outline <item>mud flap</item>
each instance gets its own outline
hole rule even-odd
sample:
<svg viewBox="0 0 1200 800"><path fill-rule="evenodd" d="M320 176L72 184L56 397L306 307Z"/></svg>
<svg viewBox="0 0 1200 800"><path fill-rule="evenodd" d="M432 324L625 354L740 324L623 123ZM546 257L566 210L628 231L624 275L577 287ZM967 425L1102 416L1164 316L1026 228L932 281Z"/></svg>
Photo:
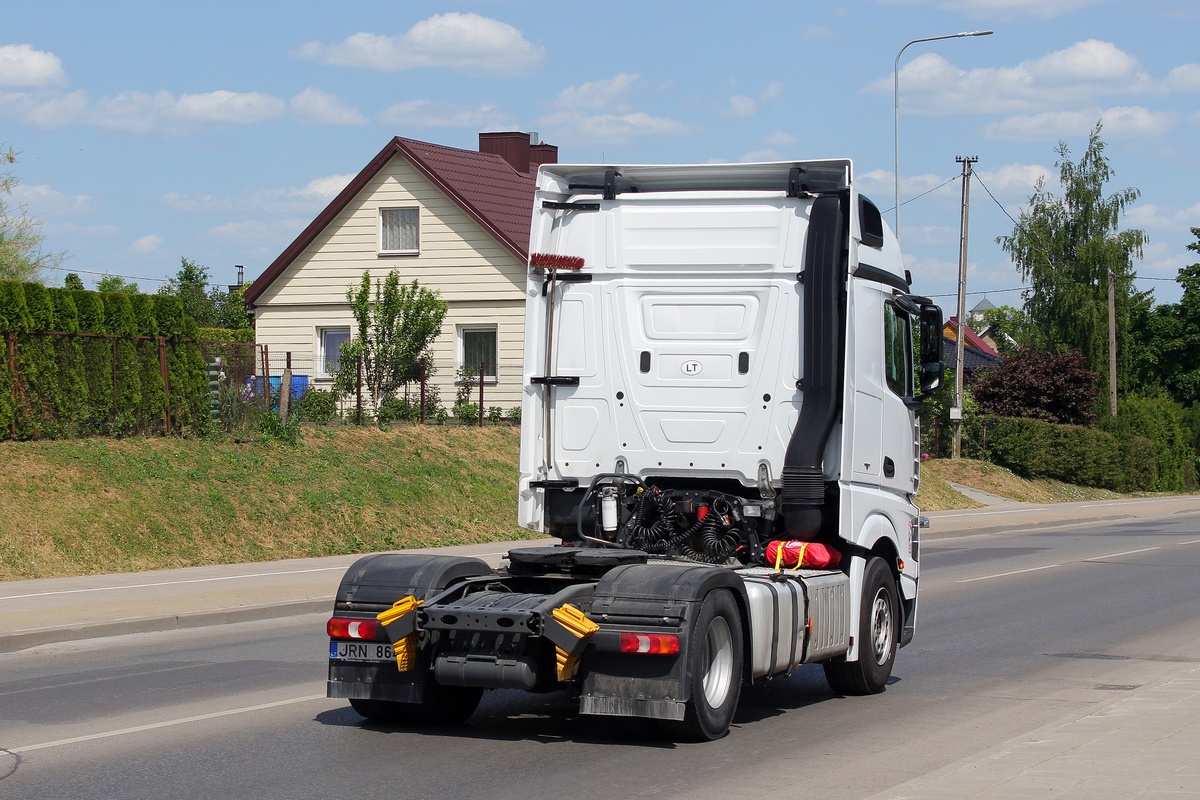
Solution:
<svg viewBox="0 0 1200 800"><path fill-rule="evenodd" d="M610 571L597 586L589 617L601 626L581 664L583 680L580 709L583 714L628 716L674 720L683 720L691 683L687 657L692 624L706 595L716 589L731 589L745 618L747 603L745 588L741 578L726 568L692 564L654 563L619 567ZM672 634L679 636L679 652L675 655L651 655L622 653L619 646L622 632Z"/></svg>

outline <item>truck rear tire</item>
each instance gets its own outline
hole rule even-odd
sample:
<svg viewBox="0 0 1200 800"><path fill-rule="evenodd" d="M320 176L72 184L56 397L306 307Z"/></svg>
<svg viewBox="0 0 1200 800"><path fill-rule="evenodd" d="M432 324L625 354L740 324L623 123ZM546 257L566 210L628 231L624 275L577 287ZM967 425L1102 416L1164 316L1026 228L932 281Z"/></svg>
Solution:
<svg viewBox="0 0 1200 800"><path fill-rule="evenodd" d="M688 669L690 684L690 695L683 720L660 720L661 728L670 738L693 741L709 741L719 739L727 734L732 723L740 695L744 656L741 612L732 594L725 590L714 590L705 597L689 636Z"/></svg>
<svg viewBox="0 0 1200 800"><path fill-rule="evenodd" d="M481 699L483 688L447 686L434 683L425 685L424 700L420 703L410 703L365 699L350 699L350 705L359 714L373 721L384 722L405 722L430 725L443 724L456 724L464 722L474 713Z"/></svg>
<svg viewBox="0 0 1200 800"><path fill-rule="evenodd" d="M861 599L859 628L857 633L859 645L859 659L855 661L825 662L823 666L827 681L835 692L848 695L864 695L882 692L890 676L896 655L899 629L899 605L896 584L891 570L883 558L874 557L867 563L864 573L864 587Z"/></svg>

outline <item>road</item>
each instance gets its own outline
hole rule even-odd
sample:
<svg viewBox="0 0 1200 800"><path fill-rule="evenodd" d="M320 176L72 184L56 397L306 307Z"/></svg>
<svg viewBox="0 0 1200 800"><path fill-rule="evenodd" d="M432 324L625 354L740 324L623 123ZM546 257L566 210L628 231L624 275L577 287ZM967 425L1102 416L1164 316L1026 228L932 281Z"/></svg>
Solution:
<svg viewBox="0 0 1200 800"><path fill-rule="evenodd" d="M340 701L323 698L326 645L322 615L55 644L0 656L0 796L7 798L358 798L397 796L408 798L724 798L741 796L862 799L1065 717L1084 714L1133 690L1200 665L1200 515L1180 515L937 540L924 544L921 608L916 641L900 653L891 686L879 697L844 698L831 695L818 668L805 667L788 678L745 690L732 734L717 743L678 745L662 742L644 721L579 717L566 694L490 693L466 726L420 731L367 724Z"/></svg>

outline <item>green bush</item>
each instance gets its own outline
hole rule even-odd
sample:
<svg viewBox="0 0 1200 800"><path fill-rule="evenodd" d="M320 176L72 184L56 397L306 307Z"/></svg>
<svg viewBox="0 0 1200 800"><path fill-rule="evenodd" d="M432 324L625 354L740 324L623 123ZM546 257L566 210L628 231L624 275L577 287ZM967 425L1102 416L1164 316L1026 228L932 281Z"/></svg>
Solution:
<svg viewBox="0 0 1200 800"><path fill-rule="evenodd" d="M1060 425L1040 420L988 416L978 418L986 443L987 458L1027 478L1049 478L1079 485L1093 486L1120 491L1141 491L1157 489L1161 484L1161 465L1156 457L1154 443L1144 437L1131 434L1116 435L1100 429L1069 425Z"/></svg>
<svg viewBox="0 0 1200 800"><path fill-rule="evenodd" d="M505 418L509 423L520 426L521 421L521 405L515 405L507 410L505 413Z"/></svg>
<svg viewBox="0 0 1200 800"><path fill-rule="evenodd" d="M489 406L486 411L486 417L488 421L495 424L500 424L503 420L503 409L499 406Z"/></svg>
<svg viewBox="0 0 1200 800"><path fill-rule="evenodd" d="M301 395L293 400L291 408L293 414L298 421L306 421L324 425L332 421L337 414L337 406L336 397L332 392L314 388L310 388Z"/></svg>
<svg viewBox="0 0 1200 800"><path fill-rule="evenodd" d="M1133 437L1143 437L1152 443L1154 460L1157 466L1155 479L1149 488L1160 491L1176 491L1193 488L1195 481L1196 451L1192 443L1187 414L1181 405L1167 396L1147 396L1128 394L1120 399L1117 418L1107 417L1102 419L1101 426L1123 440Z"/></svg>
<svg viewBox="0 0 1200 800"><path fill-rule="evenodd" d="M405 397L393 396L384 400L377 411L377 421L382 424L398 421L412 422L419 420L420 414L419 400L416 404Z"/></svg>
<svg viewBox="0 0 1200 800"><path fill-rule="evenodd" d="M259 431L268 439L290 445L297 445L299 441L299 419L294 415L290 415L286 421L281 421L277 414L269 413L262 413L259 418Z"/></svg>

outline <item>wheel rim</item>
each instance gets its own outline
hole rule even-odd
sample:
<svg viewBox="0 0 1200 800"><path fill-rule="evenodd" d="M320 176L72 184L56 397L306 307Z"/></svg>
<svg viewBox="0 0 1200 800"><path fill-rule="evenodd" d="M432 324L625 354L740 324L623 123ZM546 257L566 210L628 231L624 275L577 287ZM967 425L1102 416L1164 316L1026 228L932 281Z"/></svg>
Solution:
<svg viewBox="0 0 1200 800"><path fill-rule="evenodd" d="M871 634L873 654L877 665L883 665L887 661L893 648L894 630L892 608L889 595L884 588L880 588L877 592L872 603L871 614Z"/></svg>
<svg viewBox="0 0 1200 800"><path fill-rule="evenodd" d="M705 698L711 708L718 708L722 706L730 693L734 659L733 642L729 626L724 617L716 616L709 627L706 636L706 648L708 655L708 662L703 681L703 687Z"/></svg>

